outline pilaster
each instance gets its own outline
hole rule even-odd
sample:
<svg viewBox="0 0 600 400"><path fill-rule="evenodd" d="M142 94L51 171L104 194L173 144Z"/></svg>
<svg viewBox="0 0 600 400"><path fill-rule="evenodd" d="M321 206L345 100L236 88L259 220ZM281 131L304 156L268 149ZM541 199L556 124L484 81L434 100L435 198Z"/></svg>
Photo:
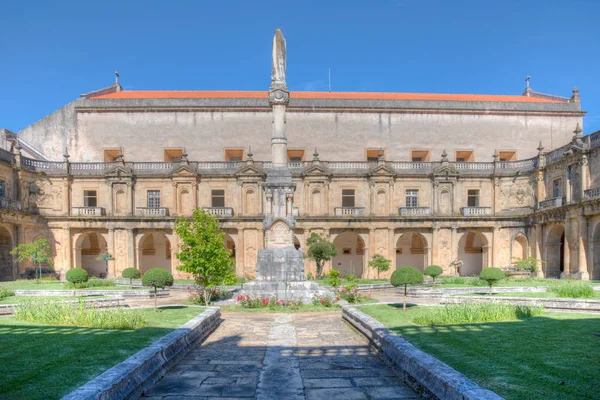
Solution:
<svg viewBox="0 0 600 400"><path fill-rule="evenodd" d="M580 216L578 220L578 278L584 280L589 280L590 277L587 266L587 257L586 252L588 233L588 221L584 216Z"/></svg>

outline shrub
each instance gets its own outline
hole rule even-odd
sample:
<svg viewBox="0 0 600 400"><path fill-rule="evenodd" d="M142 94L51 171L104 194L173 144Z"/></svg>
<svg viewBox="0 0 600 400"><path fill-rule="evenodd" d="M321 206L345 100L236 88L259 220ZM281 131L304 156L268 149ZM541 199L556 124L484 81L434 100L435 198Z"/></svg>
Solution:
<svg viewBox="0 0 600 400"><path fill-rule="evenodd" d="M290 299L286 300L282 299L278 299L275 297L252 297L248 295L238 295L237 300L239 305L244 308L265 308L276 309L281 308L298 309L303 303L302 299Z"/></svg>
<svg viewBox="0 0 600 400"><path fill-rule="evenodd" d="M390 269L391 261L387 259L383 256L379 254L375 254L372 259L368 264L369 267L374 268L377 272L377 279L379 279L381 271L382 272L386 272Z"/></svg>
<svg viewBox="0 0 600 400"><path fill-rule="evenodd" d="M350 284L352 285L342 286L338 287L335 292L339 297L345 300L349 303L359 303L366 297L361 294L356 284Z"/></svg>
<svg viewBox="0 0 600 400"><path fill-rule="evenodd" d="M306 255L307 258L315 261L316 265L316 276L318 280L321 276L325 262L331 260L337 253L334 243L329 240L329 237L323 237L315 232L313 232L307 240L308 249Z"/></svg>
<svg viewBox="0 0 600 400"><path fill-rule="evenodd" d="M157 312L157 289L162 288L173 285L174 280L172 274L168 271L161 268L152 268L145 272L142 278L142 286L154 287L154 311Z"/></svg>
<svg viewBox="0 0 600 400"><path fill-rule="evenodd" d="M486 281L489 286L489 294L492 295L492 286L499 281L506 278L505 273L500 269L492 267L484 268L481 272L479 276L480 279Z"/></svg>
<svg viewBox="0 0 600 400"><path fill-rule="evenodd" d="M130 281L130 286L132 289L132 283L133 279L137 279L140 278L140 271L135 268L131 267L123 270L122 275L123 279L129 279Z"/></svg>
<svg viewBox="0 0 600 400"><path fill-rule="evenodd" d="M541 315L544 307L512 306L514 305L489 303L479 304L475 303L473 304L465 304L447 305L444 307L431 307L427 309L427 312L413 319L413 322L420 325L432 326L458 324L464 324L505 321L520 319Z"/></svg>
<svg viewBox="0 0 600 400"><path fill-rule="evenodd" d="M109 280L93 277L91 277L87 282L79 283L76 288L83 289L98 287L112 287L117 286L113 280ZM64 285L65 288L75 288L75 284L66 282Z"/></svg>
<svg viewBox="0 0 600 400"><path fill-rule="evenodd" d="M77 285L88 281L89 276L87 271L81 268L73 268L69 270L68 270L66 274L66 279L67 281L72 283L75 289Z"/></svg>
<svg viewBox="0 0 600 400"><path fill-rule="evenodd" d="M59 279L59 274L55 272L53 268L47 267L36 268L34 267L29 267L24 270L24 272L20 274L19 273L19 277L23 279L35 279L39 278L39 273L41 269L42 279L56 280Z"/></svg>
<svg viewBox="0 0 600 400"><path fill-rule="evenodd" d="M442 285L453 285L476 286L483 286L487 285L487 282L482 280L478 277L446 277L442 279Z"/></svg>
<svg viewBox="0 0 600 400"><path fill-rule="evenodd" d="M314 277L312 273L310 272L309 271L306 275L306 280L314 280Z"/></svg>
<svg viewBox="0 0 600 400"><path fill-rule="evenodd" d="M340 299L334 297L330 295L320 295L314 294L312 300L313 305L321 306L326 307L331 307L336 304L336 302Z"/></svg>
<svg viewBox="0 0 600 400"><path fill-rule="evenodd" d="M433 285L435 288L435 278L443 273L443 269L439 266L435 265L430 265L424 269L424 275L431 276L433 280Z"/></svg>
<svg viewBox="0 0 600 400"><path fill-rule="evenodd" d="M352 283L356 283L358 281L358 277L357 276L353 274L350 274L345 277L345 278L348 282Z"/></svg>
<svg viewBox="0 0 600 400"><path fill-rule="evenodd" d="M403 310L407 310L406 309L407 285L412 284L418 284L423 282L423 276L420 271L413 267L409 266L405 266L397 269L398 270L394 271L391 277L391 284L395 287L404 285L404 291Z"/></svg>
<svg viewBox="0 0 600 400"><path fill-rule="evenodd" d="M328 281L329 285L333 287L337 287L340 283L340 272L334 269L332 269L329 273L328 277Z"/></svg>
<svg viewBox="0 0 600 400"><path fill-rule="evenodd" d="M204 300L203 295L200 291L196 290L196 291L190 293L188 300L194 304L205 305L205 301ZM225 289L218 288L213 291L210 301L211 303L215 301L227 298L228 293ZM188 285L188 290L190 288Z"/></svg>
<svg viewBox="0 0 600 400"><path fill-rule="evenodd" d="M570 282L566 283L561 283L554 286L549 287L547 291L557 294L558 297L565 298L587 298L594 297L594 291L592 286L585 283L581 283Z"/></svg>
<svg viewBox="0 0 600 400"><path fill-rule="evenodd" d="M2 299L8 297L14 296L14 292L8 288L0 285L0 299Z"/></svg>
<svg viewBox="0 0 600 400"><path fill-rule="evenodd" d="M19 305L14 313L14 317L24 321L50 325L72 326L107 329L137 329L145 326L146 324L140 312L136 310L126 310L118 308L104 309L98 309L94 307L87 307L84 301L80 301L77 303L69 303L57 301L30 300Z"/></svg>
<svg viewBox="0 0 600 400"><path fill-rule="evenodd" d="M530 272L535 273L537 273L539 269L539 264L543 264L544 262L540 260L539 262L535 257L529 257L525 259L521 259L517 257L514 257L517 261L514 266L516 269Z"/></svg>

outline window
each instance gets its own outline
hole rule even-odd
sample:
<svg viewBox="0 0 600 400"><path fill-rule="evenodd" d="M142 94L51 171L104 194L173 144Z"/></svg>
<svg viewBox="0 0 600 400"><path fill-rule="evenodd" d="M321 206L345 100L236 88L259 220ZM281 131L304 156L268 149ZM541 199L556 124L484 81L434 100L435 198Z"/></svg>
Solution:
<svg viewBox="0 0 600 400"><path fill-rule="evenodd" d="M385 158L385 150L381 149L367 149L366 151L366 155L367 161L372 162L378 161L380 152L383 152L384 160Z"/></svg>
<svg viewBox="0 0 600 400"><path fill-rule="evenodd" d="M121 149L117 148L115 149L105 149L104 152L104 162L114 162L117 158L118 154L121 153Z"/></svg>
<svg viewBox="0 0 600 400"><path fill-rule="evenodd" d="M303 161L304 157L304 150L295 150L289 149L291 150L287 150L287 153L288 161L293 162L299 162Z"/></svg>
<svg viewBox="0 0 600 400"><path fill-rule="evenodd" d="M5 198L5 183L4 181L0 181L0 198Z"/></svg>
<svg viewBox="0 0 600 400"><path fill-rule="evenodd" d="M556 198L561 197L561 179L557 179L553 181L553 197Z"/></svg>
<svg viewBox="0 0 600 400"><path fill-rule="evenodd" d="M351 255L352 254L351 252L351 248L343 248L343 254L347 255Z"/></svg>
<svg viewBox="0 0 600 400"><path fill-rule="evenodd" d="M467 203L468 207L479 207L479 190L477 189L470 189L472 190L468 190L468 201Z"/></svg>
<svg viewBox="0 0 600 400"><path fill-rule="evenodd" d="M412 189L408 190L406 190L406 207L418 207L418 190Z"/></svg>
<svg viewBox="0 0 600 400"><path fill-rule="evenodd" d="M158 190L148 190L147 193L147 204L148 208L160 208L160 191Z"/></svg>
<svg viewBox="0 0 600 400"><path fill-rule="evenodd" d="M415 150L411 151L411 161L414 162L429 162L430 160L430 151L426 150Z"/></svg>
<svg viewBox="0 0 600 400"><path fill-rule="evenodd" d="M225 149L225 161L234 162L238 162L243 160L244 150L242 149Z"/></svg>
<svg viewBox="0 0 600 400"><path fill-rule="evenodd" d="M515 151L499 151L499 161L516 161L517 159L517 152Z"/></svg>
<svg viewBox="0 0 600 400"><path fill-rule="evenodd" d="M342 207L355 207L355 190L353 189L343 189L342 192Z"/></svg>
<svg viewBox="0 0 600 400"><path fill-rule="evenodd" d="M474 162L475 160L473 151L456 151L455 156L455 158L456 162Z"/></svg>
<svg viewBox="0 0 600 400"><path fill-rule="evenodd" d="M211 195L212 203L211 201L212 207L225 207L225 197L224 190L212 190L212 197Z"/></svg>
<svg viewBox="0 0 600 400"><path fill-rule="evenodd" d="M164 152L164 161L167 162L176 162L180 161L183 155L183 149L165 149Z"/></svg>
<svg viewBox="0 0 600 400"><path fill-rule="evenodd" d="M84 190L84 207L97 207L97 191L95 190Z"/></svg>

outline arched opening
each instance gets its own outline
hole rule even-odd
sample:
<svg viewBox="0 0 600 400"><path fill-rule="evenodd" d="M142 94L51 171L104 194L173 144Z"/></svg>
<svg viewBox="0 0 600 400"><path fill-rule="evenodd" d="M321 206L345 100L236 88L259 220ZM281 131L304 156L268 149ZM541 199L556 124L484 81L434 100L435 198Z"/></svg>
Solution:
<svg viewBox="0 0 600 400"><path fill-rule="evenodd" d="M412 266L423 272L427 261L427 243L425 238L420 233L406 233L399 238L396 244L396 264L397 268L405 266Z"/></svg>
<svg viewBox="0 0 600 400"><path fill-rule="evenodd" d="M79 266L87 271L90 276L103 277L107 277L106 262L101 260L97 260L98 256L107 250L107 244L103 236L96 232L87 232L89 233L84 233L78 238L76 247L77 249L77 255L76 266Z"/></svg>
<svg viewBox="0 0 600 400"><path fill-rule="evenodd" d="M245 214L248 215L257 215L256 198L255 191L253 190L247 190L245 194Z"/></svg>
<svg viewBox="0 0 600 400"><path fill-rule="evenodd" d="M511 263L516 264L520 260L528 258L528 249L527 238L522 234L518 234L513 240L511 246Z"/></svg>
<svg viewBox="0 0 600 400"><path fill-rule="evenodd" d="M140 240L139 251L139 259L140 263L139 267L141 274L150 269L155 268L162 268L172 273L171 263L172 265L172 260L171 243L165 234L160 232L152 232L147 234Z"/></svg>
<svg viewBox="0 0 600 400"><path fill-rule="evenodd" d="M301 249L301 245L299 239L295 236L297 235L293 235L293 243L296 250L297 250Z"/></svg>
<svg viewBox="0 0 600 400"><path fill-rule="evenodd" d="M317 189L311 192L311 196L310 198L311 202L310 207L310 214L313 215L321 215L323 212L322 198L321 191Z"/></svg>
<svg viewBox="0 0 600 400"><path fill-rule="evenodd" d="M117 215L123 215L127 213L127 204L125 191L121 189L118 189L115 193L115 201L114 199L115 204L114 208Z"/></svg>
<svg viewBox="0 0 600 400"><path fill-rule="evenodd" d="M386 200L387 195L386 191L382 189L381 189L376 192L375 206L375 214L382 215L387 214L386 210L387 198Z"/></svg>
<svg viewBox="0 0 600 400"><path fill-rule="evenodd" d="M545 242L546 264L546 277L560 277L561 272L564 272L565 231L563 225L554 225L549 228Z"/></svg>
<svg viewBox="0 0 600 400"><path fill-rule="evenodd" d="M234 240L228 234L224 234L224 242L225 248L229 250L230 252L230 256L231 258L235 259L236 255L236 248Z"/></svg>
<svg viewBox="0 0 600 400"><path fill-rule="evenodd" d="M596 280L600 280L600 223L598 223L595 228L592 241L593 251L593 259L591 264L593 269L590 273L590 279Z"/></svg>
<svg viewBox="0 0 600 400"><path fill-rule="evenodd" d="M191 203L191 197L190 192L186 189L184 189L179 192L179 196L177 206L177 213L180 215L191 215L192 210Z"/></svg>
<svg viewBox="0 0 600 400"><path fill-rule="evenodd" d="M13 272L13 259L10 253L13 248L13 244L12 237L9 231L5 227L0 227L0 280L4 281L14 279Z"/></svg>
<svg viewBox="0 0 600 400"><path fill-rule="evenodd" d="M480 232L473 231L465 232L459 241L458 258L462 260L463 264L459 272L460 276L471 276L478 275L483 268L487 267L488 249L488 242L484 235Z"/></svg>
<svg viewBox="0 0 600 400"><path fill-rule="evenodd" d="M353 274L361 278L363 271L363 265L365 249L365 245L364 242L358 234L354 232L343 232L334 239L334 244L338 254L333 258L332 263L333 268L339 271L342 276Z"/></svg>

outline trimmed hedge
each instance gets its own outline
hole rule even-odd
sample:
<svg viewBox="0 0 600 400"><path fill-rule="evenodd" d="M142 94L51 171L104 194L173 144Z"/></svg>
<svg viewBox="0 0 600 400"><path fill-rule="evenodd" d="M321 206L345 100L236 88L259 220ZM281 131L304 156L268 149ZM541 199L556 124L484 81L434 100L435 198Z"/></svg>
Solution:
<svg viewBox="0 0 600 400"><path fill-rule="evenodd" d="M66 274L66 279L67 281L72 283L76 287L77 284L83 283L88 281L89 277L89 275L87 271L82 268L73 268L69 270L68 270Z"/></svg>

